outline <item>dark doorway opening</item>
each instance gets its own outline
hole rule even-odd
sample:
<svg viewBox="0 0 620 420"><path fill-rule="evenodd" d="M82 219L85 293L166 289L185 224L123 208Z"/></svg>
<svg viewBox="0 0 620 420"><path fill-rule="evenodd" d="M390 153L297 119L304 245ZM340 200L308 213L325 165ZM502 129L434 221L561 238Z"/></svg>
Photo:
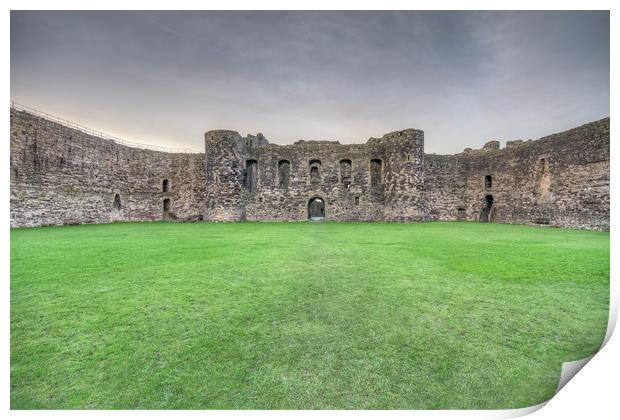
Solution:
<svg viewBox="0 0 620 420"><path fill-rule="evenodd" d="M121 210L122 206L121 199L119 194L115 194L114 199L113 205L116 210L119 211Z"/></svg>
<svg viewBox="0 0 620 420"><path fill-rule="evenodd" d="M171 203L170 199L164 199L163 204L163 208L164 212L168 212L170 211Z"/></svg>
<svg viewBox="0 0 620 420"><path fill-rule="evenodd" d="M481 210L479 221L483 223L487 223L492 221L493 217L493 209L494 199L492 195L486 195L485 198L485 207Z"/></svg>
<svg viewBox="0 0 620 420"><path fill-rule="evenodd" d="M490 209L493 205L494 200L492 195L487 195L485 196L486 208Z"/></svg>
<svg viewBox="0 0 620 420"><path fill-rule="evenodd" d="M311 220L323 220L325 217L325 203L322 198L318 197L313 197L315 198L310 199L308 203L308 218Z"/></svg>

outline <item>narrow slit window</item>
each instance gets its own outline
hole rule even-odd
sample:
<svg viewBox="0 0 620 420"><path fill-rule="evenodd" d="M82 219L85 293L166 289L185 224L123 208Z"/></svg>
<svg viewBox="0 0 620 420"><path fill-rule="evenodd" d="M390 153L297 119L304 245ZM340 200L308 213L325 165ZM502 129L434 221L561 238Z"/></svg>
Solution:
<svg viewBox="0 0 620 420"><path fill-rule="evenodd" d="M279 188L283 190L287 190L289 185L290 175L290 162L287 160L280 160L278 163L278 180Z"/></svg>
<svg viewBox="0 0 620 420"><path fill-rule="evenodd" d="M344 159L340 161L340 183L343 185L347 188L349 188L351 184L351 180L352 164L351 160L345 159Z"/></svg>
<svg viewBox="0 0 620 420"><path fill-rule="evenodd" d="M121 199L119 194L115 194L114 198L113 205L116 210L121 210L122 206Z"/></svg>
<svg viewBox="0 0 620 420"><path fill-rule="evenodd" d="M258 162L255 160L247 160L246 163L245 185L249 192L254 193L257 191L258 173Z"/></svg>
<svg viewBox="0 0 620 420"><path fill-rule="evenodd" d="M372 159L370 162L370 182L371 186L379 186L382 182L382 163L381 159Z"/></svg>
<svg viewBox="0 0 620 420"><path fill-rule="evenodd" d="M545 158L541 158L539 163L540 167L540 170L541 174L545 174L547 170L547 165L546 160Z"/></svg>

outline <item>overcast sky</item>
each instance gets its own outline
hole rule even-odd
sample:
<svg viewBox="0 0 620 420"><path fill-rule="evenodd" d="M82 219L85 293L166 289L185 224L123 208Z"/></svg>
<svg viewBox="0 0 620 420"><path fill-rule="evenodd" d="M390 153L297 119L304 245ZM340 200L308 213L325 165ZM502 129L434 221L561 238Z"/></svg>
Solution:
<svg viewBox="0 0 620 420"><path fill-rule="evenodd" d="M609 13L603 12L78 12L11 12L11 94L12 100L129 140L159 145L203 150L203 135L206 130L225 128L245 134L261 132L273 143L288 144L301 138L339 140L343 143L359 143L388 132L412 127L425 130L425 150L430 153L456 153L467 147L479 147L487 141L536 138L609 116Z"/></svg>

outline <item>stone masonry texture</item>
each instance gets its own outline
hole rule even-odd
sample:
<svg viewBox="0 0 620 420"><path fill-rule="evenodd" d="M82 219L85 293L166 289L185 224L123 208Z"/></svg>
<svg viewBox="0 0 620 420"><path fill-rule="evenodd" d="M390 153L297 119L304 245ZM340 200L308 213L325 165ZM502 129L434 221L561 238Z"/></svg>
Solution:
<svg viewBox="0 0 620 420"><path fill-rule="evenodd" d="M299 221L308 219L311 200L322 199L325 220L374 221L485 220L502 223L535 224L585 229L609 230L609 166L610 122L607 118L536 140L508 142L504 148L495 140L476 150L468 149L456 155L424 154L424 132L410 128L370 139L364 144L343 145L335 141L301 141L288 145L270 144L262 134L243 136L234 131L218 130L205 133L205 153L168 153L125 146L11 107L10 155L11 227L159 220L166 219L182 221Z"/></svg>

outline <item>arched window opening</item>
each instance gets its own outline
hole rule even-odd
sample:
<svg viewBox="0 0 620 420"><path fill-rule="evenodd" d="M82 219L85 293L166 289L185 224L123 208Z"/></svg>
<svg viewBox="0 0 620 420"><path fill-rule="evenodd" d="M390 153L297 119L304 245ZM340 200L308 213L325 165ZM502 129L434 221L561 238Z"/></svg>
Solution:
<svg viewBox="0 0 620 420"><path fill-rule="evenodd" d="M118 211L119 210L121 210L122 206L121 199L119 194L115 194L113 204L114 208Z"/></svg>
<svg viewBox="0 0 620 420"><path fill-rule="evenodd" d="M352 164L351 160L344 159L340 161L340 183L348 189L350 186L352 181L351 174L352 168Z"/></svg>
<svg viewBox="0 0 620 420"><path fill-rule="evenodd" d="M257 174L258 162L255 160L247 160L246 163L245 181L245 185L249 192L254 193L257 191L258 173Z"/></svg>
<svg viewBox="0 0 620 420"><path fill-rule="evenodd" d="M320 160L315 159L309 161L310 175L310 181L313 183L319 183L321 180L321 176L320 172L321 162Z"/></svg>
<svg viewBox="0 0 620 420"><path fill-rule="evenodd" d="M290 176L290 162L287 160L280 160L278 163L278 180L279 188L284 190L288 189Z"/></svg>
<svg viewBox="0 0 620 420"><path fill-rule="evenodd" d="M167 179L163 179L162 184L162 191L164 192L168 192L169 190L169 180Z"/></svg>
<svg viewBox="0 0 620 420"><path fill-rule="evenodd" d="M492 188L492 176L490 175L486 175L485 178L485 188Z"/></svg>
<svg viewBox="0 0 620 420"><path fill-rule="evenodd" d="M382 159L372 159L370 162L370 182L371 186L379 186L382 182Z"/></svg>
<svg viewBox="0 0 620 420"><path fill-rule="evenodd" d="M310 171L310 175L312 183L313 182L319 182L320 180L320 176L319 171L317 167L312 167Z"/></svg>

